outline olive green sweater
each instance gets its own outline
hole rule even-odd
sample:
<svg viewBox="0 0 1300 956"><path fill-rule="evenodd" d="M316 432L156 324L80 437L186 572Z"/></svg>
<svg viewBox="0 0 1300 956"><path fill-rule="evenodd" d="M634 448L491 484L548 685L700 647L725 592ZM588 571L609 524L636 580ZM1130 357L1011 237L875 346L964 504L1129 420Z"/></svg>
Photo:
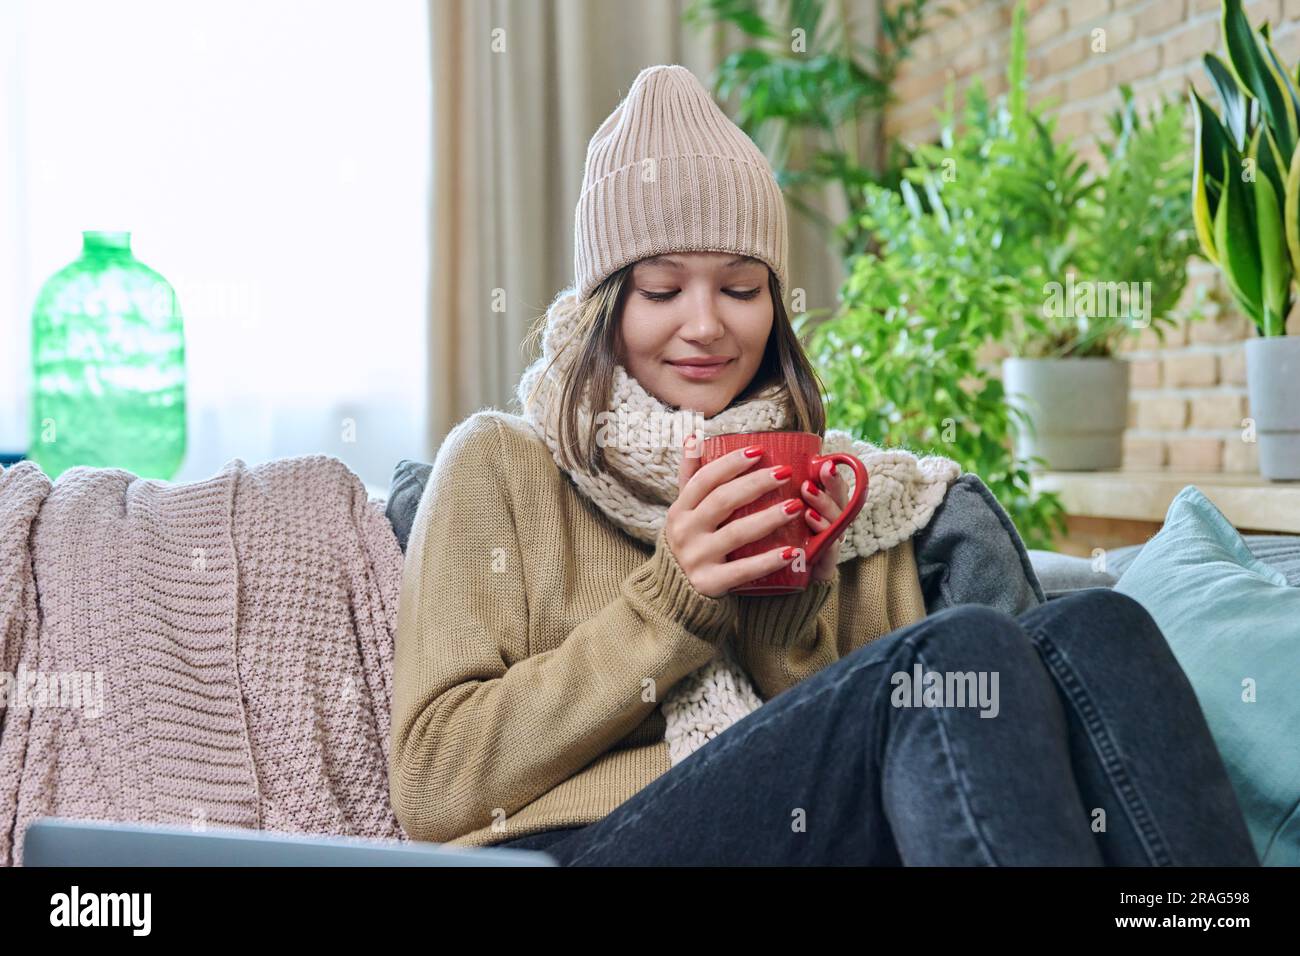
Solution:
<svg viewBox="0 0 1300 956"><path fill-rule="evenodd" d="M653 547L626 534L576 489L523 418L486 408L452 429L439 451L416 513L405 558L395 642L390 791L395 814L411 838L471 846L489 845L539 831L596 822L671 767L659 703L678 680L710 661L720 641L729 640L757 692L766 701L874 638L926 615L911 542L838 564L834 578L793 595L708 597L695 590L673 556L661 531Z"/></svg>

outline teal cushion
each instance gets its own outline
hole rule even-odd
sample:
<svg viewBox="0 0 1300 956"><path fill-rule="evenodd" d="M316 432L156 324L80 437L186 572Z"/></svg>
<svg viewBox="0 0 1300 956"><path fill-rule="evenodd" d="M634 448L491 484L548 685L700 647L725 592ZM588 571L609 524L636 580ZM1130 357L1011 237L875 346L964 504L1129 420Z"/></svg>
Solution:
<svg viewBox="0 0 1300 956"><path fill-rule="evenodd" d="M1143 603L1160 627L1194 689L1233 784L1261 861L1267 865L1300 865L1300 693L1300 589L1288 586L1284 573L1254 557L1230 522L1196 487L1187 485L1170 504L1162 529L1146 543L1114 587Z"/></svg>

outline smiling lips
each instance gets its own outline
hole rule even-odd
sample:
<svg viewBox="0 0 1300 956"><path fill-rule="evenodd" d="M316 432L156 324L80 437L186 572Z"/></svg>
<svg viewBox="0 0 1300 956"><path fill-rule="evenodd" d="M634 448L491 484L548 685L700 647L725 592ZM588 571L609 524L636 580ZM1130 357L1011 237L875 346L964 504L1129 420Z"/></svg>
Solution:
<svg viewBox="0 0 1300 956"><path fill-rule="evenodd" d="M733 359L717 356L701 356L669 361L668 363L686 378L694 380L701 380L713 378L721 374L722 370L728 366Z"/></svg>

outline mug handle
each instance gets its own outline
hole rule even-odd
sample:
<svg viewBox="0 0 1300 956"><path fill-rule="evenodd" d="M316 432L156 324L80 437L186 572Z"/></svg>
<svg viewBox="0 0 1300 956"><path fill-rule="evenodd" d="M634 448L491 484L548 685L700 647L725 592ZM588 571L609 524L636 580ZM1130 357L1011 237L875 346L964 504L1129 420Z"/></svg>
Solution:
<svg viewBox="0 0 1300 956"><path fill-rule="evenodd" d="M836 453L814 455L809 461L809 479L817 484L822 465L829 461L847 465L854 471L855 479L847 504L839 517L826 529L810 538L806 551L806 560L810 565L815 562L823 549L836 535L857 517L865 503L869 480L865 465L854 455L837 451Z"/></svg>

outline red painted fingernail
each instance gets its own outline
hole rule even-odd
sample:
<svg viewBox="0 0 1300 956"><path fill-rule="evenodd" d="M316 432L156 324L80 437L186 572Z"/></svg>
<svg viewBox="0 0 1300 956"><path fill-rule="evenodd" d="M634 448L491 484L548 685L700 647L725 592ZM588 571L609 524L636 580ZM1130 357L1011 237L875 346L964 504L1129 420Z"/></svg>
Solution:
<svg viewBox="0 0 1300 956"><path fill-rule="evenodd" d="M793 468L789 465L781 465L772 469L772 475L776 480L783 481L789 478L793 472Z"/></svg>
<svg viewBox="0 0 1300 956"><path fill-rule="evenodd" d="M819 487L810 480L806 480L804 484L804 490L810 494L817 494L819 491Z"/></svg>
<svg viewBox="0 0 1300 956"><path fill-rule="evenodd" d="M793 547L786 547L783 551L781 556L783 560L790 560L797 554L797 549Z"/></svg>
<svg viewBox="0 0 1300 956"><path fill-rule="evenodd" d="M744 449L743 454L747 457L752 458L756 458L762 455L764 450L761 445L751 445Z"/></svg>
<svg viewBox="0 0 1300 956"><path fill-rule="evenodd" d="M808 514L813 520L820 521L821 517L818 512L812 509L809 509Z"/></svg>
<svg viewBox="0 0 1300 956"><path fill-rule="evenodd" d="M783 509L787 514L792 515L796 513L803 508L803 504L800 500L792 498L792 499L787 500L783 506Z"/></svg>

